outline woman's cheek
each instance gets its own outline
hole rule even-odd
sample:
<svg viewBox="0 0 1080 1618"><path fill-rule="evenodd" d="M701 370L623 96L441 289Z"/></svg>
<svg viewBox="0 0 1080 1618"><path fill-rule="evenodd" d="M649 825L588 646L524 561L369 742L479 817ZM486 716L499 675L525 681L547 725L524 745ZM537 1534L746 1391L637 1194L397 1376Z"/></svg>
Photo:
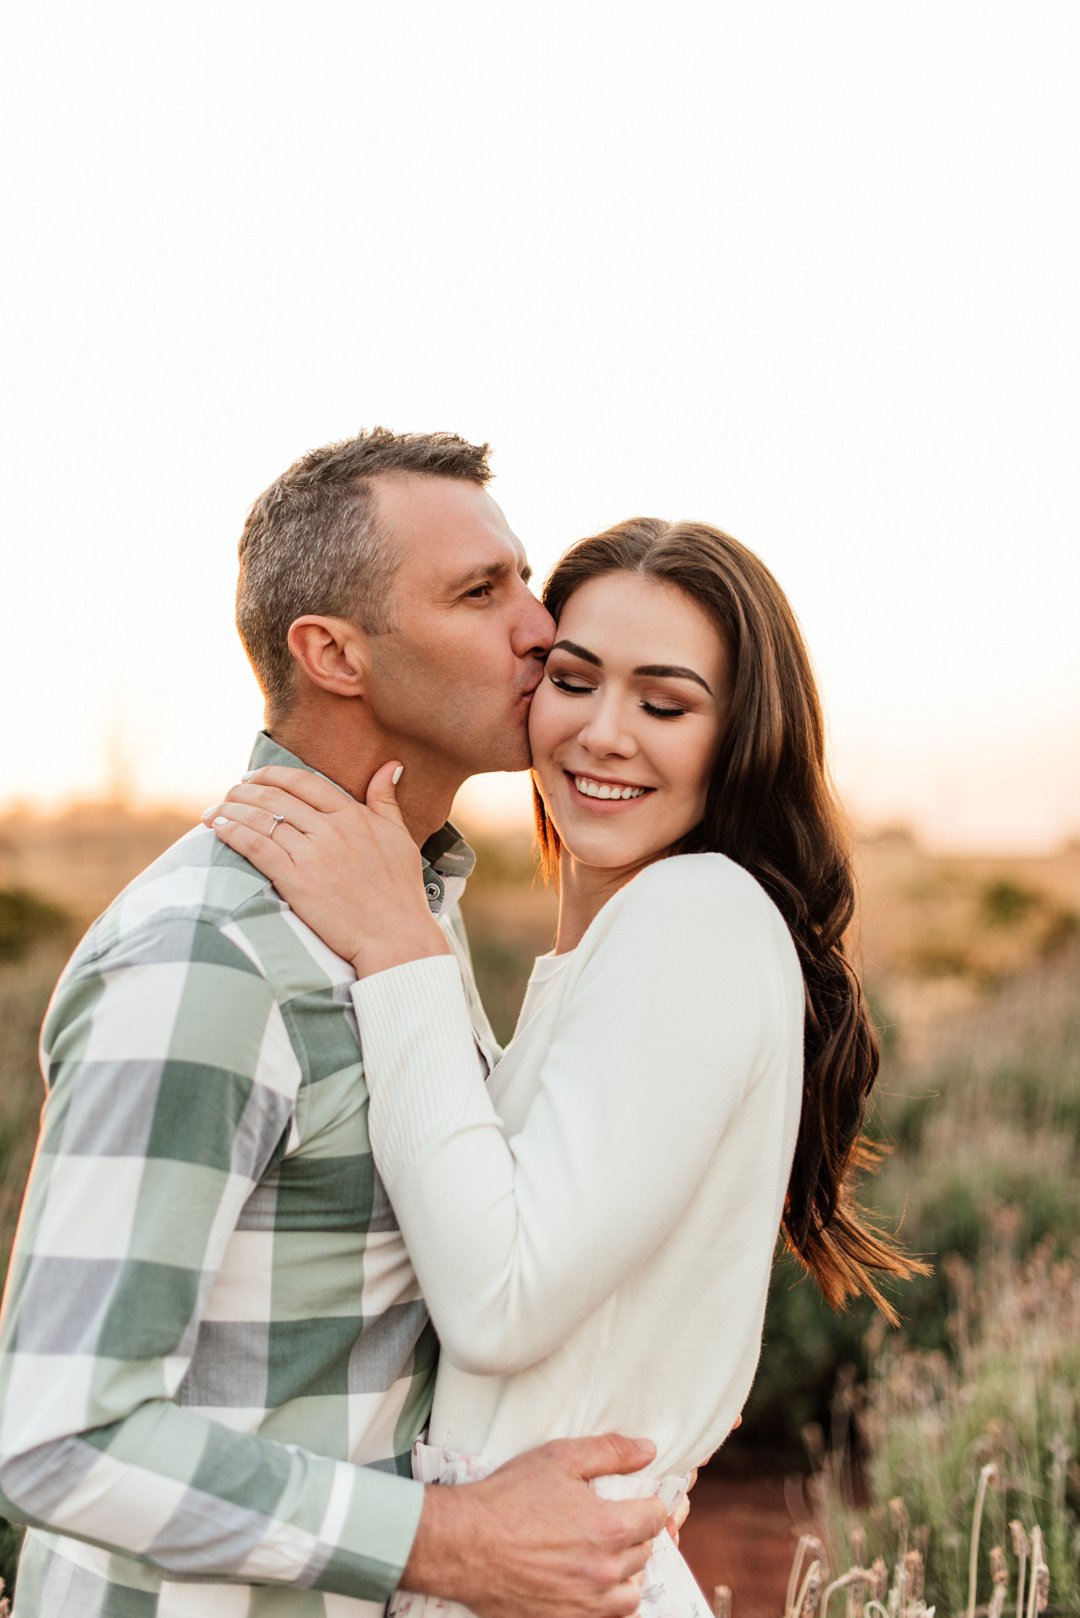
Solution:
<svg viewBox="0 0 1080 1618"><path fill-rule="evenodd" d="M530 706L528 729L534 768L538 766L544 755L550 752L553 714L551 697L555 694L550 682L543 679L537 689Z"/></svg>

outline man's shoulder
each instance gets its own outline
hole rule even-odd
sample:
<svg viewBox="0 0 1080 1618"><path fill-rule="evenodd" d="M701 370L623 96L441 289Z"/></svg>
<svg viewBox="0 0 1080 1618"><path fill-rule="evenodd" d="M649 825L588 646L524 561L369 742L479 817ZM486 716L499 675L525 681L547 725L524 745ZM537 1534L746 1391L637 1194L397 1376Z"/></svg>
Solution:
<svg viewBox="0 0 1080 1618"><path fill-rule="evenodd" d="M128 883L90 928L73 956L71 966L100 965L125 954L136 939L157 939L163 949L175 949L178 939L205 940L210 933L242 934L245 924L257 917L281 917L286 907L268 880L203 826L197 826L180 838Z"/></svg>
<svg viewBox="0 0 1080 1618"><path fill-rule="evenodd" d="M284 1007L313 1009L327 994L351 1016L348 991L356 975L297 915L265 876L201 825L182 837L134 878L90 927L68 964L57 991L83 979L100 980L128 966L195 963L203 967L229 967L264 978L271 994Z"/></svg>

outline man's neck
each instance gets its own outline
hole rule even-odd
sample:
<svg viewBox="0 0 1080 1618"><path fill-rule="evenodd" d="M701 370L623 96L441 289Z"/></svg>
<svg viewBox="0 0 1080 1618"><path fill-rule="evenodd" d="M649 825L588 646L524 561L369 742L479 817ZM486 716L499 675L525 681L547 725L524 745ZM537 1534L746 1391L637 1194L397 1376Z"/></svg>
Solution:
<svg viewBox="0 0 1080 1618"><path fill-rule="evenodd" d="M450 779L421 754L399 745L396 749L381 737L352 733L345 735L298 712L266 726L271 740L338 785L359 801L364 803L372 775L393 756L406 766L395 794L406 826L419 847L447 821L460 780Z"/></svg>

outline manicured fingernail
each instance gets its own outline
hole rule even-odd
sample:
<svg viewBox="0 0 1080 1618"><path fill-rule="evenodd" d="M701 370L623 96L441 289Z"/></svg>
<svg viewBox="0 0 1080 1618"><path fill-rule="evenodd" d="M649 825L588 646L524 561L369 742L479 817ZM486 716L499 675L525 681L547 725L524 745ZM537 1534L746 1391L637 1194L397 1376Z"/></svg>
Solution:
<svg viewBox="0 0 1080 1618"><path fill-rule="evenodd" d="M219 816L214 819L213 824L214 827L221 827L230 824L229 820L225 817Z"/></svg>
<svg viewBox="0 0 1080 1618"><path fill-rule="evenodd" d="M200 819L204 820L213 813L213 806L208 806L200 813Z"/></svg>
<svg viewBox="0 0 1080 1618"><path fill-rule="evenodd" d="M399 763L392 775L392 784L396 787L403 773L404 765Z"/></svg>
<svg viewBox="0 0 1080 1618"><path fill-rule="evenodd" d="M246 782L252 778L256 772L254 771L250 771L242 774L242 780Z"/></svg>

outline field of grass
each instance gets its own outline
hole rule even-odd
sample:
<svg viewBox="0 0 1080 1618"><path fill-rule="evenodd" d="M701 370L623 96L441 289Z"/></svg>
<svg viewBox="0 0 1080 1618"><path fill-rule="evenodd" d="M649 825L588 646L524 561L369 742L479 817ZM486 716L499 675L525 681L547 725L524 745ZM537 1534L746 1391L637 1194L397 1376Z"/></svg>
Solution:
<svg viewBox="0 0 1080 1618"><path fill-rule="evenodd" d="M934 1272L895 1293L904 1325L894 1334L865 1306L833 1317L784 1262L777 1267L759 1373L745 1425L782 1449L799 1423L818 1467L818 1511L826 1543L825 1579L882 1556L902 1613L917 1613L901 1577L904 1548L918 1548L921 1599L944 1615L1006 1609L1020 1616L1041 1611L1014 1548L1037 1523L1041 1529L1053 1611L1080 1615L1080 947L1071 926L1056 919L1048 941L1034 932L1025 956L906 1041L903 1023L883 1066L876 1128L892 1149L870 1198L882 1217L934 1263ZM982 1536L973 1553L971 1537L983 1478ZM985 946L977 933L967 947L970 960ZM863 1611L858 1587L845 1587L857 1612ZM1030 926L1034 903L1018 912Z"/></svg>
<svg viewBox="0 0 1080 1618"><path fill-rule="evenodd" d="M936 1265L934 1275L897 1294L904 1329L888 1335L868 1308L833 1317L786 1261L778 1262L758 1379L740 1432L716 1463L730 1470L798 1467L806 1433L819 1459L821 1508L834 1568L843 1568L850 1534L895 1560L888 1501L901 1496L913 1525L925 1531L925 1584L941 1615L967 1611L967 1535L981 1468L993 1465L999 1485L987 1494L977 1600L984 1609L991 1594L987 1557L1013 1517L1042 1524L1056 1610L1080 1615L1080 1358L1080 938L1080 847L1049 860L930 859L901 836L861 848L864 896L861 950L886 1049L874 1127L893 1149L871 1192L875 1207ZM13 815L0 822L0 1264L5 1267L43 1095L36 1060L36 1035L55 978L80 927L156 852L186 828L182 816L139 819L100 805L48 823ZM497 1032L508 1036L533 955L550 947L554 908L552 895L535 882L526 838L486 846L466 904L477 972ZM12 1541L0 1524L0 1577L12 1578Z"/></svg>

